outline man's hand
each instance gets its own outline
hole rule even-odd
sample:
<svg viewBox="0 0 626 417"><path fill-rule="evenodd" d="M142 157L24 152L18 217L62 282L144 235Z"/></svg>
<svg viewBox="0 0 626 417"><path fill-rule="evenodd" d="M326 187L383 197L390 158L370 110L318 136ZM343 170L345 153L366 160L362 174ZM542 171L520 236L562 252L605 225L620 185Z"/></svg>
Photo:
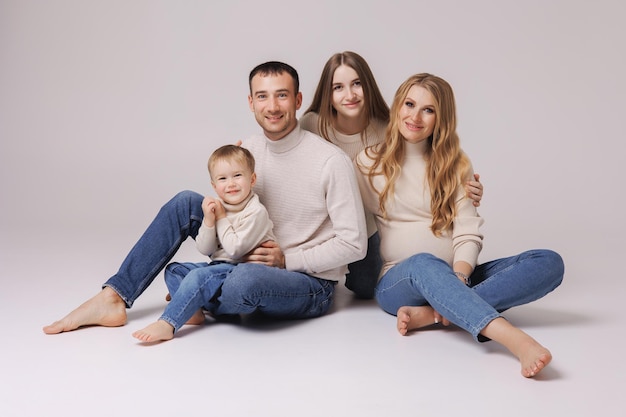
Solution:
<svg viewBox="0 0 626 417"><path fill-rule="evenodd" d="M261 264L272 267L285 268L285 262L284 255L277 242L273 241L265 241L258 247L249 252L242 260L246 262Z"/></svg>

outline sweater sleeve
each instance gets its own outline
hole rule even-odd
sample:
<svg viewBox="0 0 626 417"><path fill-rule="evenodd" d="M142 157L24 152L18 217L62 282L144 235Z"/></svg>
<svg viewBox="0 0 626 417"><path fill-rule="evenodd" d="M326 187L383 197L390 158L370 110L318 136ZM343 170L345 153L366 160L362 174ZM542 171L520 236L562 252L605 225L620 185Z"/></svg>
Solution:
<svg viewBox="0 0 626 417"><path fill-rule="evenodd" d="M253 249L260 245L265 237L271 233L273 225L265 208L260 205L247 209L245 215L238 218L235 226L228 217L220 219L216 222L217 235L221 244L223 250L233 259L239 259Z"/></svg>
<svg viewBox="0 0 626 417"><path fill-rule="evenodd" d="M216 229L215 227L209 227L202 223L195 241L196 241L196 246L199 252L204 255L210 256L216 251L218 247L218 243Z"/></svg>
<svg viewBox="0 0 626 417"><path fill-rule="evenodd" d="M467 197L463 186L461 184L457 193L456 205L457 209L457 213L453 224L452 239L454 251L454 262L461 261L467 262L473 268L476 266L479 254L482 248L483 236L479 229L484 221L479 215L471 199Z"/></svg>

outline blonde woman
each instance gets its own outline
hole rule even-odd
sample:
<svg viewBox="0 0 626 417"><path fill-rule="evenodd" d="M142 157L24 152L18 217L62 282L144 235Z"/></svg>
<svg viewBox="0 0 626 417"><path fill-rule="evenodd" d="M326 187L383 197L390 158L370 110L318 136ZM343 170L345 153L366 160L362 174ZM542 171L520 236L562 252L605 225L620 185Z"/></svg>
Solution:
<svg viewBox="0 0 626 417"><path fill-rule="evenodd" d="M522 376L533 377L553 359L550 351L502 317L501 311L539 299L557 287L562 281L564 270L562 258L552 250L531 250L518 255L477 265L483 239L480 227L483 222L471 200L465 197L464 184L473 175L471 162L461 149L456 129L456 114L453 90L445 80L430 74L416 74L408 79L397 89L392 106L389 125L382 143L366 149L357 156L356 161L360 189L366 210L373 213L381 242L380 246L383 266L375 292L376 300L385 311L397 316L397 329L403 336L410 331L435 324L447 325L452 323L468 331L478 341L494 340L505 346L520 360Z"/></svg>
<svg viewBox="0 0 626 417"><path fill-rule="evenodd" d="M345 51L331 56L325 64L311 104L300 119L301 128L317 134L339 147L352 159L367 146L375 145L383 141L389 118L389 108L384 99L368 64L364 58L352 51ZM346 276L346 287L353 291L357 298L369 299L374 297L374 290L382 264L379 252L379 239L373 218L369 215L366 219L368 231L368 250L365 258L348 265L349 272ZM466 186L467 195L474 200L477 207L480 203L483 189L477 174Z"/></svg>

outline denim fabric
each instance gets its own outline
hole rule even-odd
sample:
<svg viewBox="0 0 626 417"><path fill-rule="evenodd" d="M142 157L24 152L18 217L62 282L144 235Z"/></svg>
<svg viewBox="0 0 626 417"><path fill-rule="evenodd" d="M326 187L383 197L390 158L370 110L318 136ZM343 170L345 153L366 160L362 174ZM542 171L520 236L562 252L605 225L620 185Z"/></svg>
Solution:
<svg viewBox="0 0 626 417"><path fill-rule="evenodd" d="M165 321L173 326L176 333L193 315L197 311L203 307L208 307L218 294L222 284L235 265L224 262L214 262L210 263L174 263L166 266L165 279L171 299L160 319Z"/></svg>
<svg viewBox="0 0 626 417"><path fill-rule="evenodd" d="M352 263L348 265L349 272L346 276L345 286L349 289L354 292L357 298L366 299L370 299L374 297L374 292L383 263L380 254L380 239L378 231L368 239L368 245L366 257L363 259Z"/></svg>
<svg viewBox="0 0 626 417"><path fill-rule="evenodd" d="M562 281L564 270L563 259L556 253L549 250L531 250L515 256L496 260L477 266L470 277L471 288L462 283L454 274L452 268L444 261L432 255L423 253L414 255L389 270L381 279L376 288L375 297L379 304L386 312L395 315L401 306L411 306L430 305L438 312L453 323L471 333L475 339L479 341L479 334L486 325L507 309L539 299L556 288Z"/></svg>
<svg viewBox="0 0 626 417"><path fill-rule="evenodd" d="M331 306L336 282L316 278L303 273L251 263L240 263L232 270L222 286L221 293L216 302L208 306L208 310L217 315L247 314L258 311L270 317L296 319L317 317L326 313Z"/></svg>
<svg viewBox="0 0 626 417"><path fill-rule="evenodd" d="M123 262L118 272L104 284L116 291L125 302L128 308L132 307L133 303L137 299L172 258L184 241L189 237L195 238L203 219L203 214L201 206L203 195L190 191L184 191L177 194L161 208L157 215L131 250Z"/></svg>
<svg viewBox="0 0 626 417"><path fill-rule="evenodd" d="M274 317L303 318L316 317L325 314L331 306L335 283L331 281L320 279L301 273L255 264L239 264L233 268L222 286L222 292L218 299L204 306L215 315L229 315L250 313L257 310ZM155 218L124 260L118 272L103 284L117 292L129 308L173 257L182 243L189 237L196 237L203 218L201 204L204 196L191 191L183 191L175 196L163 206ZM177 284L182 285L183 278Z"/></svg>

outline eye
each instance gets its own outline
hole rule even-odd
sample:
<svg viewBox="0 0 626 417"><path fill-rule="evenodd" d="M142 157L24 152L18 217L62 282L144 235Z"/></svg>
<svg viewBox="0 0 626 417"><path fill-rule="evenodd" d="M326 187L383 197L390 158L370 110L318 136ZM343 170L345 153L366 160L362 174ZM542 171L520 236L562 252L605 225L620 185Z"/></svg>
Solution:
<svg viewBox="0 0 626 417"><path fill-rule="evenodd" d="M359 80L357 80L353 82L353 86L358 87L362 86L361 85L361 81Z"/></svg>
<svg viewBox="0 0 626 417"><path fill-rule="evenodd" d="M341 91L343 87L342 85L334 85L333 87L333 91Z"/></svg>
<svg viewBox="0 0 626 417"><path fill-rule="evenodd" d="M424 111L425 113L432 114L434 113L434 109L432 108L425 108Z"/></svg>
<svg viewBox="0 0 626 417"><path fill-rule="evenodd" d="M409 101L405 101L404 105L407 107L412 108L414 107L414 103Z"/></svg>

